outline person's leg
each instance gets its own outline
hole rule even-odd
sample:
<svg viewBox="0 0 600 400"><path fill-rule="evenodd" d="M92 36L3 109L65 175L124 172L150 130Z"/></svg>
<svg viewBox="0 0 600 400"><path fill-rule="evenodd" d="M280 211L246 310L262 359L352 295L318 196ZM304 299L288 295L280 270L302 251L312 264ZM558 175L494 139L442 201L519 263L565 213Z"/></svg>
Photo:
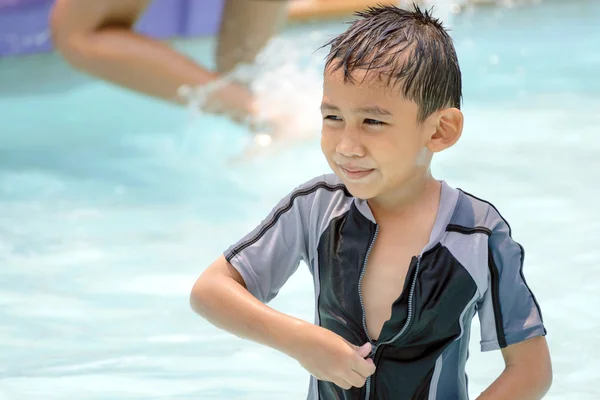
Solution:
<svg viewBox="0 0 600 400"><path fill-rule="evenodd" d="M51 17L51 28L54 42L57 49L72 66L87 73L126 88L159 98L180 103L185 101L176 94L182 85L198 86L218 78L218 74L203 68L190 59L172 49L164 43L133 32L131 28L149 4L149 0L56 0ZM241 85L231 84L217 93L214 98L222 105L222 109L212 111L224 112L237 119L245 117L253 108L253 100L250 92Z"/></svg>
<svg viewBox="0 0 600 400"><path fill-rule="evenodd" d="M272 37L277 34L286 22L288 13L288 1L284 0L226 0L224 7L218 42L216 58L218 71L222 73L230 72L238 63L252 63L258 54Z"/></svg>

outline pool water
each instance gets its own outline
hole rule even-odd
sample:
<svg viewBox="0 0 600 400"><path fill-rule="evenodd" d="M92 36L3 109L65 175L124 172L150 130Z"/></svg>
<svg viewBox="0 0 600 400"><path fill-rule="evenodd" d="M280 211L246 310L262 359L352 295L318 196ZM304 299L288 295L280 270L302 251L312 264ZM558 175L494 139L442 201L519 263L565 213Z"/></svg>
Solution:
<svg viewBox="0 0 600 400"><path fill-rule="evenodd" d="M231 244L261 221L280 198L300 183L329 171L319 149L317 128L311 139L244 162L231 162L248 144L248 132L223 118L200 115L122 90L72 71L54 54L0 61L0 400L108 399L305 399L310 376L298 363L274 351L220 331L193 314L188 305L189 291L198 275ZM599 400L600 359L597 272L600 259L600 188L600 135L600 52L600 1L554 1L504 8L475 8L453 17L451 22L464 78L465 130L459 144L434 159L434 175L494 203L511 224L514 236L526 249L525 276L542 307L554 364L554 382L548 400ZM310 100L319 92L323 50L311 53L345 25L321 23L288 28L278 43L294 43L294 49L271 51L271 90L292 97L300 87ZM313 318L312 279L302 265L270 306L310 322ZM471 398L475 398L502 372L501 352L479 353L479 324L475 317L468 371ZM213 40L174 42L175 47L212 66ZM303 100L304 108L295 109L318 127L318 105Z"/></svg>

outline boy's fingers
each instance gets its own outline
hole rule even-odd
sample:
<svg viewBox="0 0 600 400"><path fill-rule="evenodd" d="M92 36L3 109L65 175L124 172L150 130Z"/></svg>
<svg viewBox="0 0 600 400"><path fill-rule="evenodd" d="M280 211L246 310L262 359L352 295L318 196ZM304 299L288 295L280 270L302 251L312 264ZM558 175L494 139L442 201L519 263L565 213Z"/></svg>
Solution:
<svg viewBox="0 0 600 400"><path fill-rule="evenodd" d="M357 350L359 354L363 359L367 357L370 353L372 349L372 346L370 342L368 342L357 348Z"/></svg>
<svg viewBox="0 0 600 400"><path fill-rule="evenodd" d="M365 377L361 375L355 371L351 371L349 375L350 376L345 377L345 380L350 383L353 387L360 387L364 386L367 377Z"/></svg>
<svg viewBox="0 0 600 400"><path fill-rule="evenodd" d="M372 359L368 359L366 360L361 358L357 360L356 361L353 366L352 369L363 377L367 378L368 377L374 374L374 373L376 369Z"/></svg>

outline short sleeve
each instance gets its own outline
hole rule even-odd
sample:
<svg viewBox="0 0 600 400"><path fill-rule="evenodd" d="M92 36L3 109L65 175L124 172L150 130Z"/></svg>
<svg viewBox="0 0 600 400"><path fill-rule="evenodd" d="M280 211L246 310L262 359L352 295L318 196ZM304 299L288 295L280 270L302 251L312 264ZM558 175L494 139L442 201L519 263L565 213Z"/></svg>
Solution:
<svg viewBox="0 0 600 400"><path fill-rule="evenodd" d="M241 275L249 292L263 303L267 303L275 297L281 288L297 269L301 260L308 262L308 224L313 196L315 189L305 184L297 188L279 201L264 220L244 237L228 248L224 253L225 257Z"/></svg>
<svg viewBox="0 0 600 400"><path fill-rule="evenodd" d="M488 249L488 288L478 302L478 312L481 328L481 351L487 351L500 349L546 333L540 308L533 293L528 286L523 273L524 253L523 247L512 239L509 225L503 220L498 222L490 235Z"/></svg>

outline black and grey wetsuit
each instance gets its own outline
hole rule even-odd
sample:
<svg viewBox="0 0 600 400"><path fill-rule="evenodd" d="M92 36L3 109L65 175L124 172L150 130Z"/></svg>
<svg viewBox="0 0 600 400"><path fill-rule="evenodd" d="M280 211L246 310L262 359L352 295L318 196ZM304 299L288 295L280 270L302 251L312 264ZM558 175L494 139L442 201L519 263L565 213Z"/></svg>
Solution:
<svg viewBox="0 0 600 400"><path fill-rule="evenodd" d="M367 335L361 291L361 281L370 252L378 232L378 226L365 200L354 198L335 174L316 178L302 185L285 197L257 227L225 251L226 259L239 271L251 293L264 303L271 301L303 260L312 273L315 292L315 323L336 333L352 343L360 345L370 340L374 346L373 358L378 370L363 387L344 390L330 382L319 381L311 376L308 400L356 399L385 400L439 399L466 400L468 396L466 369L471 321L477 312L480 320L483 351L498 349L546 333L539 307L523 277L523 247L512 239L510 227L493 205L442 182L441 201L429 244L412 259L402 293L393 304L391 317L384 325L377 342Z"/></svg>

